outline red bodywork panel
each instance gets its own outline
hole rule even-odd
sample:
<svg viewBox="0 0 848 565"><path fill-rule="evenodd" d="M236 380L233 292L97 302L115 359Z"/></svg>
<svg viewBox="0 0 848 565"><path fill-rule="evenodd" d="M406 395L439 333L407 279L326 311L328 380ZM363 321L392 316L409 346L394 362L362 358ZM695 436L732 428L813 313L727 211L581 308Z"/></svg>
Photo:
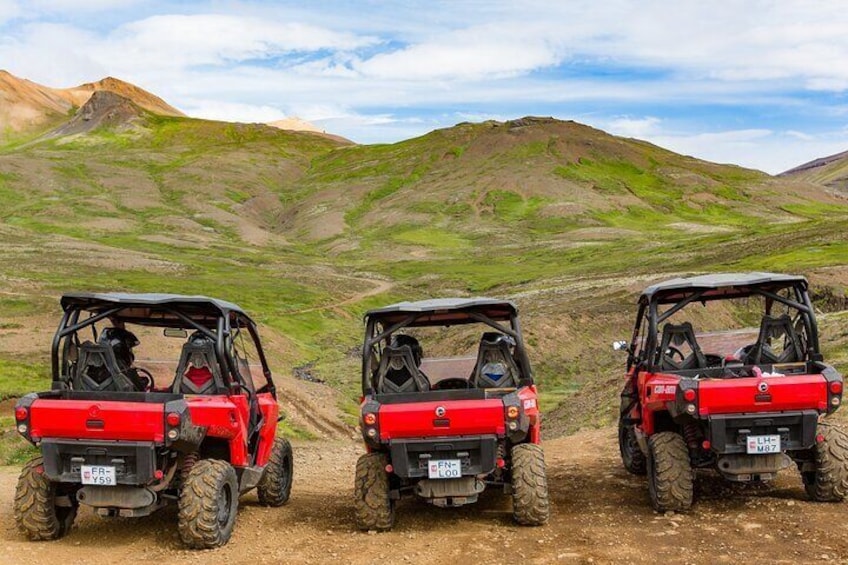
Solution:
<svg viewBox="0 0 848 565"><path fill-rule="evenodd" d="M36 399L30 408L30 433L33 438L91 439L102 440L149 441L159 444L164 444L165 418L163 403L53 399ZM185 399L193 425L207 427L207 437L225 438L229 444L231 465L238 467L245 467L250 465L245 434L248 427L248 401L246 395L232 395L200 396L186 395ZM260 440L255 466L264 466L268 461L275 436L279 407L270 393L264 393L257 396L264 423L260 432Z"/></svg>
<svg viewBox="0 0 848 565"><path fill-rule="evenodd" d="M392 439L461 436L469 436L487 434L505 435L506 431L505 407L501 398L494 397L485 399L475 399L407 402L392 404L381 404L379 410L379 428L380 440L384 442ZM541 419L538 406L536 386L522 387L517 392L522 404L521 410L528 418L530 423L529 434L529 441L538 444L541 440L540 433ZM438 407L444 408L446 413L442 417L435 415Z"/></svg>
<svg viewBox="0 0 848 565"><path fill-rule="evenodd" d="M269 461L273 445L275 439L279 413L279 406L275 398L269 393L257 394L260 410L264 418L264 423L260 431L260 441L257 452L255 466L265 466Z"/></svg>
<svg viewBox="0 0 848 565"><path fill-rule="evenodd" d="M522 403L522 410L528 417L530 421L529 438L529 443L538 444L541 442L541 414L538 404L538 393L535 384L531 386L522 388L518 390L518 395Z"/></svg>
<svg viewBox="0 0 848 565"><path fill-rule="evenodd" d="M411 402L380 405L379 422L380 440L385 441L401 438L472 435L495 433L502 436L505 432L504 403L499 399L482 399L478 400L466 400ZM437 407L445 408L445 415L439 418L435 413Z"/></svg>
<svg viewBox="0 0 848 565"><path fill-rule="evenodd" d="M828 395L826 380L820 375L798 375L790 376L759 378L714 379L701 381L699 388L699 415L706 416L714 413L725 414L729 413L815 409L822 412L827 410ZM760 394L757 387L763 381L768 387L766 394ZM758 395L764 399L757 400Z"/></svg>
<svg viewBox="0 0 848 565"><path fill-rule="evenodd" d="M30 435L34 438L90 439L105 440L153 441L161 444L164 440L164 404L156 403L142 403L118 401L90 401L54 399L36 399L30 408Z"/></svg>
<svg viewBox="0 0 848 565"><path fill-rule="evenodd" d="M697 397L698 417L705 418L713 414L729 414L807 410L813 409L823 413L827 410L828 397L827 382L821 374L763 377L706 378L697 380ZM642 413L635 412L633 416L641 419L641 430L648 435L654 434L654 413L667 411L669 404L675 402L678 384L681 377L672 374L641 372L637 376ZM759 390L761 383L765 383L765 392Z"/></svg>

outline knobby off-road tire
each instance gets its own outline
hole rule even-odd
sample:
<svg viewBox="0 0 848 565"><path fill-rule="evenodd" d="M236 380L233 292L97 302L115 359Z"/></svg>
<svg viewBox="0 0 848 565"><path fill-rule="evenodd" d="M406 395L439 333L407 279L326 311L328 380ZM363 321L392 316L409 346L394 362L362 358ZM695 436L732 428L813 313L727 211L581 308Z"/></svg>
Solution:
<svg viewBox="0 0 848 565"><path fill-rule="evenodd" d="M627 425L620 421L618 428L619 445L622 462L624 467L629 473L640 476L647 475L647 461L645 455L642 451L636 438L635 430L633 425Z"/></svg>
<svg viewBox="0 0 848 565"><path fill-rule="evenodd" d="M812 500L820 502L840 502L848 496L848 435L840 429L821 422L816 433L824 436L824 441L817 443L813 450L815 471L802 472L802 477L807 494Z"/></svg>
<svg viewBox="0 0 848 565"><path fill-rule="evenodd" d="M650 437L648 441L649 447L649 452L647 460L649 489L651 501L655 510L659 512L673 511L682 512L689 510L693 502L694 476L690 461L688 449L682 436L674 432L661 432Z"/></svg>
<svg viewBox="0 0 848 565"><path fill-rule="evenodd" d="M538 526L544 524L548 521L550 509L544 455L541 446L534 444L520 444L512 448L511 455L511 467L513 510L513 517L518 524L528 526Z"/></svg>
<svg viewBox="0 0 848 565"><path fill-rule="evenodd" d="M357 527L362 530L374 530L383 531L390 530L394 523L394 501L390 499L390 487L389 476L385 469L388 462L387 457L380 453L370 453L361 456L357 461L354 494L355 498L354 502L355 518Z"/></svg>
<svg viewBox="0 0 848 565"><path fill-rule="evenodd" d="M289 499L293 477L293 468L292 447L288 440L281 438L276 438L273 445L269 461L257 488L259 503L264 506L278 507L286 503Z"/></svg>
<svg viewBox="0 0 848 565"><path fill-rule="evenodd" d="M71 528L77 512L78 504L72 492L69 506L56 506L56 502L58 485L47 478L43 473L43 457L37 456L24 465L17 483L14 505L14 516L19 530L31 540L53 540L63 537Z"/></svg>
<svg viewBox="0 0 848 565"><path fill-rule="evenodd" d="M234 528L237 512L239 491L235 472L231 465L224 461L208 459L198 461L193 465L181 490L179 500L178 528L183 543L192 548L201 549L217 547L226 544L230 538Z"/></svg>

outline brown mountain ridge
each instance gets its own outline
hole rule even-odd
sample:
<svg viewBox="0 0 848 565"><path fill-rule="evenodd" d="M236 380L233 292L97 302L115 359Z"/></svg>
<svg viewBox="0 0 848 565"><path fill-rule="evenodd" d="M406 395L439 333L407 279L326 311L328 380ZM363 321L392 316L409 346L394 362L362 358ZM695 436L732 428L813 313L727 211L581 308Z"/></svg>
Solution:
<svg viewBox="0 0 848 565"><path fill-rule="evenodd" d="M138 107L159 115L170 116L186 116L181 112L157 96L137 86L113 77L107 77L99 81L64 89L48 87L26 79L19 78L4 70L0 70L0 139L7 139L22 135L37 134L55 127L59 125L80 108L97 92L109 92L123 97Z"/></svg>

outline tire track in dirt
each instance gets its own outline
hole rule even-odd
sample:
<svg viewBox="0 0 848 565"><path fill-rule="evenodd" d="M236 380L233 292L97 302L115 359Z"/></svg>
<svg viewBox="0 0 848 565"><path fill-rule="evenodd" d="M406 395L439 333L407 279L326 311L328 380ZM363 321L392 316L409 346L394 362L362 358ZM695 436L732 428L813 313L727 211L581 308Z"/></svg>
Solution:
<svg viewBox="0 0 848 565"><path fill-rule="evenodd" d="M275 379L278 395L278 402L288 421L318 438L327 439L350 438L354 430L340 421L337 406L338 402L337 393L332 389L324 385L299 381L286 377Z"/></svg>

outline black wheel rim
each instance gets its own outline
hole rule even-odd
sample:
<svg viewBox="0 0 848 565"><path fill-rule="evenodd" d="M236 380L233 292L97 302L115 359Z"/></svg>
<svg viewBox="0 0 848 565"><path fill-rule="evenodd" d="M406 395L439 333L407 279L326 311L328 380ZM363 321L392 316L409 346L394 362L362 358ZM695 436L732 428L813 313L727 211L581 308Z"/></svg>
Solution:
<svg viewBox="0 0 848 565"><path fill-rule="evenodd" d="M225 485L220 491L219 490L217 504L218 502L217 520L220 526L224 527L228 523L232 504L232 493L229 485Z"/></svg>

